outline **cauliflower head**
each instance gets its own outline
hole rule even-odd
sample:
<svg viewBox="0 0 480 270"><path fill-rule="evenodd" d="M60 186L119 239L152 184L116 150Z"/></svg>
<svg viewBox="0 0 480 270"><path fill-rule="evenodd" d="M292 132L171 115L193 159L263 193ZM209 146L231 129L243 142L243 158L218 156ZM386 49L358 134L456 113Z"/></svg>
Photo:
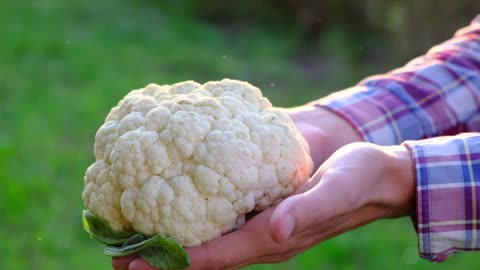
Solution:
<svg viewBox="0 0 480 270"><path fill-rule="evenodd" d="M274 205L290 194L309 177L313 166L307 143L295 127L288 115L280 109L273 107L257 88L246 82L225 79L201 84L191 81L168 85L150 84L144 88L132 91L119 102L110 112L96 134L94 149L96 161L87 169L84 179L85 186L82 196L86 208L107 220L114 230L138 232L147 235L161 234L175 238L183 246L194 246L215 238L243 224L247 213L253 210L262 211Z"/></svg>

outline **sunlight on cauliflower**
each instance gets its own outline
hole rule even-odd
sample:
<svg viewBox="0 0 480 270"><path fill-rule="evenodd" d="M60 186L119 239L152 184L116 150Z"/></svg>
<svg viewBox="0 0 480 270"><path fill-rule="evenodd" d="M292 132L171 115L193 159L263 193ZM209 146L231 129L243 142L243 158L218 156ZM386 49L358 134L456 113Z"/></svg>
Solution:
<svg viewBox="0 0 480 270"><path fill-rule="evenodd" d="M313 166L307 144L287 114L276 108L262 95L259 89L245 82L225 79L202 84L190 81L169 85L151 84L144 88L132 91L111 110L104 123L97 132L94 147L96 161L88 169L84 177L85 186L83 197L86 208L106 219L115 230L139 232L146 235L160 234L173 237L184 246L194 246L215 238L243 224L247 213L253 210L262 211L276 204L291 193L309 177Z"/></svg>

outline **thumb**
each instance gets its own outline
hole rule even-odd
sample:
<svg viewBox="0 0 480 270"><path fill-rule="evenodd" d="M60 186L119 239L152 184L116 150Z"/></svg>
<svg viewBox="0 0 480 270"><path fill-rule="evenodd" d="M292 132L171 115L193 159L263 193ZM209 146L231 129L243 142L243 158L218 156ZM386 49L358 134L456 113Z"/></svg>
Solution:
<svg viewBox="0 0 480 270"><path fill-rule="evenodd" d="M299 225L300 221L298 221L302 216L302 223L311 223L311 221L307 220L307 217L312 215L311 211L308 210L311 204L315 204L313 192L316 188L316 186L321 178L322 172L321 167L308 181L301 186L289 197L284 200L275 208L269 223L269 229L271 237L275 242L280 243L287 240Z"/></svg>
<svg viewBox="0 0 480 270"><path fill-rule="evenodd" d="M269 230L272 238L275 242L280 243L286 241L294 232L298 232L303 230L315 222L319 213L318 208L319 201L317 192L308 192L299 194L289 197L280 203L275 209L270 220L269 226Z"/></svg>
<svg viewBox="0 0 480 270"><path fill-rule="evenodd" d="M309 228L313 225L326 221L337 215L341 215L347 213L351 208L355 208L358 203L356 199L355 191L349 183L339 183L339 181L330 181L324 177L322 181L313 181L310 189L303 193L297 194L287 198L280 203L275 209L270 219L269 230L272 239L278 243L284 242L297 232L301 232Z"/></svg>
<svg viewBox="0 0 480 270"><path fill-rule="evenodd" d="M321 192L318 185L322 176L322 169L320 168L310 179L296 190L294 194L284 200L275 208L270 220L269 229L271 237L275 242L280 243L285 241L292 235L295 230L300 231L301 226L307 226L313 222L315 218L315 214L312 210L317 209L318 202L316 200L322 197L315 193Z"/></svg>

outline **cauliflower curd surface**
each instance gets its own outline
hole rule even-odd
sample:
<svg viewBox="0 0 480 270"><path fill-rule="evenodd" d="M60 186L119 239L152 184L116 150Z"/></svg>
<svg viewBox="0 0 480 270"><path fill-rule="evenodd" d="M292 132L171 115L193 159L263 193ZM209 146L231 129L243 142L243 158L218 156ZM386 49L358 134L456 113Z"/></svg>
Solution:
<svg viewBox="0 0 480 270"><path fill-rule="evenodd" d="M113 229L120 231L135 231L147 235L161 234L175 238L183 246L195 246L217 237L243 224L247 213L253 210L262 211L276 204L291 193L309 177L313 166L307 144L286 113L272 106L259 89L245 82L226 79L202 84L190 81L169 85L151 84L144 88L132 91L113 108L96 134L94 152L96 161L87 170L84 178L85 188L82 195L86 208L107 220Z"/></svg>

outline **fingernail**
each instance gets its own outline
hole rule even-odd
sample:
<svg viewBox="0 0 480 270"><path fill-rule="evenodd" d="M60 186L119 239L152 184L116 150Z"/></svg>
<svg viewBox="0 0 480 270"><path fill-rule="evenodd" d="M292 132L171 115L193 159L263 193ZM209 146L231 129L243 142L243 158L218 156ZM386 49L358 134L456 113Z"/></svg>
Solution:
<svg viewBox="0 0 480 270"><path fill-rule="evenodd" d="M293 217L290 215L286 215L285 220L285 233L283 239L283 241L287 240L290 237L294 230L295 225L295 221Z"/></svg>

